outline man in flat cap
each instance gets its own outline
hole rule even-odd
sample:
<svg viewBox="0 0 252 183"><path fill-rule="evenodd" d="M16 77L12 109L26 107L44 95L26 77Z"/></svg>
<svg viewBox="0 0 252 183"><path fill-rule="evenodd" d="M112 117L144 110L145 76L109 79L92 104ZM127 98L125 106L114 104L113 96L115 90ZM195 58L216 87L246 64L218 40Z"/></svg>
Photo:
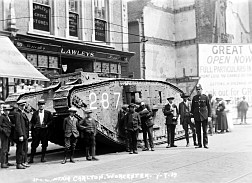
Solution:
<svg viewBox="0 0 252 183"><path fill-rule="evenodd" d="M77 111L77 108L73 107L72 107L68 109L69 113L69 116L64 119L63 123L63 127L65 139L65 154L62 164L65 164L67 161L67 156L69 151L70 153L70 162L75 163L73 156L74 156L75 148L78 140L79 134L79 133L78 129L80 128L78 119L74 116Z"/></svg>
<svg viewBox="0 0 252 183"><path fill-rule="evenodd" d="M10 138L11 132L13 125L9 117L9 113L12 108L8 105L4 105L6 106L3 106L3 113L0 117L0 131L1 149L0 154L1 164L1 168L8 168L10 164L8 161L8 155L10 140L9 142Z"/></svg>
<svg viewBox="0 0 252 183"><path fill-rule="evenodd" d="M209 98L204 94L202 94L202 86L199 84L198 83L196 87L197 93L198 94L194 96L192 100L191 114L193 114L194 122L195 122L196 130L198 141L198 148L202 148L201 132L201 128L202 126L203 134L203 142L204 148L208 148L207 126L209 121L211 120L211 108Z"/></svg>
<svg viewBox="0 0 252 183"><path fill-rule="evenodd" d="M190 115L191 109L191 101L188 100L189 96L188 94L183 93L181 96L181 97L183 100L179 105L179 109L180 121L182 125L184 130L185 130L185 134L186 142L187 142L186 147L188 147L190 146L189 141L189 132L188 134L189 129L188 126L190 126L190 130L191 128L193 134L193 138L194 146L197 146L196 139L196 133L195 126L191 121L191 113Z"/></svg>
<svg viewBox="0 0 252 183"><path fill-rule="evenodd" d="M136 112L135 111L135 104L131 103L129 106L129 112L126 114L125 119L125 129L127 132L130 146L130 154L138 154L137 147L137 143L139 132L139 131L141 128L141 120L140 115Z"/></svg>
<svg viewBox="0 0 252 183"><path fill-rule="evenodd" d="M30 166L28 165L27 160L28 144L29 132L29 121L27 116L25 113L24 108L25 110L26 101L21 99L17 103L17 107L16 112L14 112L12 117L10 118L14 120L15 127L13 137L15 143L16 141L16 164L17 162L16 168L19 169L24 169Z"/></svg>
<svg viewBox="0 0 252 183"><path fill-rule="evenodd" d="M51 125L52 121L52 116L51 112L44 109L45 103L46 102L42 99L38 101L38 110L33 113L31 120L32 141L31 146L31 154L30 158L29 163L33 163L34 156L36 152L36 149L39 145L41 141L42 147L42 151L41 162L46 162L45 157L46 150L48 145L48 126Z"/></svg>
<svg viewBox="0 0 252 183"><path fill-rule="evenodd" d="M99 160L95 157L96 151L96 139L95 139L97 132L97 124L95 120L91 115L92 115L92 110L89 109L85 111L86 115L86 117L82 120L80 121L80 125L81 133L83 133L85 143L86 147L86 160L91 161L95 161Z"/></svg>
<svg viewBox="0 0 252 183"><path fill-rule="evenodd" d="M173 103L174 97L168 97L167 100L168 100L168 104L166 104L163 110L163 112L166 117L166 123L165 123L167 127L167 142L168 144L166 148L174 147L178 147L174 144L175 133L175 129L177 124L178 114L178 110L177 106Z"/></svg>

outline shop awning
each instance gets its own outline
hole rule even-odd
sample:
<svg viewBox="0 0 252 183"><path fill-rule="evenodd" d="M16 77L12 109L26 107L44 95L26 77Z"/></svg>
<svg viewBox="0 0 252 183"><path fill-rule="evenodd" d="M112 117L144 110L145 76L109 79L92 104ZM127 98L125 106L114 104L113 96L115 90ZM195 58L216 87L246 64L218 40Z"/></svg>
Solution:
<svg viewBox="0 0 252 183"><path fill-rule="evenodd" d="M0 77L13 78L23 79L38 80L45 81L49 81L49 79L47 78L34 67L19 51L14 45L9 38L4 36L0 36Z"/></svg>

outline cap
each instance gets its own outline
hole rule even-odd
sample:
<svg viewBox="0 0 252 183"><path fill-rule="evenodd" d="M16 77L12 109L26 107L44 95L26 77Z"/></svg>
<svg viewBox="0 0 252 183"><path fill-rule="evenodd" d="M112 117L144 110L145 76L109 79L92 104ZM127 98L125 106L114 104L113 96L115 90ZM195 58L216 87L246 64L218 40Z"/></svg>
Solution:
<svg viewBox="0 0 252 183"><path fill-rule="evenodd" d="M122 109L127 109L128 108L128 104L123 104Z"/></svg>
<svg viewBox="0 0 252 183"><path fill-rule="evenodd" d="M25 105L26 103L26 101L22 99L18 101L17 104L20 105Z"/></svg>
<svg viewBox="0 0 252 183"><path fill-rule="evenodd" d="M4 105L3 108L3 110L12 110L12 107L9 105Z"/></svg>
<svg viewBox="0 0 252 183"><path fill-rule="evenodd" d="M77 112L77 108L73 107L71 107L67 110L70 112Z"/></svg>
<svg viewBox="0 0 252 183"><path fill-rule="evenodd" d="M145 105L145 103L143 101L139 104L141 105Z"/></svg>
<svg viewBox="0 0 252 183"><path fill-rule="evenodd" d="M174 97L171 97L171 96L166 99L168 100L174 100Z"/></svg>
<svg viewBox="0 0 252 183"><path fill-rule="evenodd" d="M185 93L184 92L181 96L181 98L186 98L190 97L190 95Z"/></svg>
<svg viewBox="0 0 252 183"><path fill-rule="evenodd" d="M89 114L93 112L92 111L91 109L87 109L86 111L85 109L85 113Z"/></svg>
<svg viewBox="0 0 252 183"><path fill-rule="evenodd" d="M232 100L228 97L224 99L226 100L224 101L230 101Z"/></svg>
<svg viewBox="0 0 252 183"><path fill-rule="evenodd" d="M2 100L0 100L0 104L4 104L5 102Z"/></svg>
<svg viewBox="0 0 252 183"><path fill-rule="evenodd" d="M196 87L196 89L202 89L202 88L201 84L197 84Z"/></svg>
<svg viewBox="0 0 252 183"><path fill-rule="evenodd" d="M129 105L129 109L131 107L135 107L135 105L136 104L132 103Z"/></svg>
<svg viewBox="0 0 252 183"><path fill-rule="evenodd" d="M38 102L38 105L42 105L45 104L45 100L44 99L40 99Z"/></svg>
<svg viewBox="0 0 252 183"><path fill-rule="evenodd" d="M220 97L216 97L216 100L219 101L223 100L224 99Z"/></svg>

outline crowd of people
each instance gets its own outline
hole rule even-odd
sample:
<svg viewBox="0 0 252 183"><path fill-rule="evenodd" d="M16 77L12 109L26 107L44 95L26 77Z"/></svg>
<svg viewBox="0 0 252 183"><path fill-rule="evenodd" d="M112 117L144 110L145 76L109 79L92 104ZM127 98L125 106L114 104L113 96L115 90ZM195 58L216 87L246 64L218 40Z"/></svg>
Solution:
<svg viewBox="0 0 252 183"><path fill-rule="evenodd" d="M199 83L196 87L197 94L191 100L189 94L184 93L181 95L182 101L178 106L174 103L174 97L170 95L167 99L167 103L162 110L164 115L167 134L167 144L166 148L172 148L177 147L174 142L176 126L179 120L185 132L186 147L190 147L189 137L189 133L192 133L193 146L197 148L204 148L208 149L208 134L221 133L229 132L233 130L233 113L229 98L224 99L220 97L214 97L210 93L208 96L202 93L202 87ZM33 112L30 122L25 112L26 101L20 100L14 105L3 105L3 110L0 117L1 159L1 168L7 168L14 165L7 160L11 142L16 142L16 169L26 169L33 163L36 150L40 143L42 144L41 162L46 162L45 156L48 145L49 128L52 123L53 118L51 112L44 109L45 100L38 100L38 110ZM151 109L143 100L138 103L124 104L118 114L118 123L116 127L119 136L125 137L126 149L130 154L138 154L138 140L139 132L142 131L144 145L142 151L155 151L153 140L153 133L155 110ZM70 162L75 163L74 156L75 149L79 138L84 139L86 147L86 160L90 161L99 160L95 157L96 145L96 141L95 137L97 132L97 125L95 119L91 117L92 110L85 110L86 115L83 120L78 120L75 116L77 110L74 106L69 109L69 116L64 119L63 124L65 147L64 157L62 164L67 162L68 155L70 155ZM249 106L244 97L237 105L238 114L241 119L241 124L246 124L246 114ZM29 131L31 131L32 138L30 160L27 159Z"/></svg>
<svg viewBox="0 0 252 183"><path fill-rule="evenodd" d="M39 100L37 104L38 104L38 110L34 111L30 121L29 119L26 112L25 112L27 104L25 100L20 100L14 105L9 105L5 104L2 106L2 110L0 118L0 131L1 153L0 151L1 168L7 168L15 165L8 161L8 159L11 142L14 142L16 145L16 169L25 169L29 167L34 161L34 156L35 156L37 147L41 144L42 145L41 160L42 163L46 162L45 157L48 145L49 133L49 128L52 123L53 118L51 112L44 109L45 104L45 100ZM66 164L68 154L70 154L70 162L75 163L74 159L74 155L75 149L79 136L85 139L86 147L86 159L89 161L93 160L98 160L95 156L95 138L97 126L95 120L91 116L92 110L85 110L86 116L84 119L79 121L75 116L76 111L78 110L74 107L69 108L69 109L69 116L64 119L63 124L65 147L65 154L63 159L62 164ZM30 158L28 161L28 139L30 134L30 130L32 138Z"/></svg>

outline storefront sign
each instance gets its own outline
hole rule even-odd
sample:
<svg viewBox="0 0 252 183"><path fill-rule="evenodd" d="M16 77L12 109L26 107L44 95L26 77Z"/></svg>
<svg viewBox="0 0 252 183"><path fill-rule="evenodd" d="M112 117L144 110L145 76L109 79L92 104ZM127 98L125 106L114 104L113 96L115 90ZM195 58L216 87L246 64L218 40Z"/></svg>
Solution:
<svg viewBox="0 0 252 183"><path fill-rule="evenodd" d="M106 42L104 41L106 41L106 37L105 30L106 22L101 20L95 19L95 40L100 41Z"/></svg>
<svg viewBox="0 0 252 183"><path fill-rule="evenodd" d="M49 32L49 21L50 23L49 19L50 7L49 7L34 3L33 6L33 28L35 29Z"/></svg>
<svg viewBox="0 0 252 183"><path fill-rule="evenodd" d="M37 50L48 51L55 52L59 52L60 48L59 50L60 46L52 46L36 43L32 43L20 41L15 41L14 43L17 47L21 48L25 48Z"/></svg>
<svg viewBox="0 0 252 183"><path fill-rule="evenodd" d="M70 49L62 48L61 51L61 53L73 55L82 55L88 57L94 57L94 52L87 51L74 49Z"/></svg>
<svg viewBox="0 0 252 183"><path fill-rule="evenodd" d="M78 37L78 14L69 12L69 35L72 36Z"/></svg>

